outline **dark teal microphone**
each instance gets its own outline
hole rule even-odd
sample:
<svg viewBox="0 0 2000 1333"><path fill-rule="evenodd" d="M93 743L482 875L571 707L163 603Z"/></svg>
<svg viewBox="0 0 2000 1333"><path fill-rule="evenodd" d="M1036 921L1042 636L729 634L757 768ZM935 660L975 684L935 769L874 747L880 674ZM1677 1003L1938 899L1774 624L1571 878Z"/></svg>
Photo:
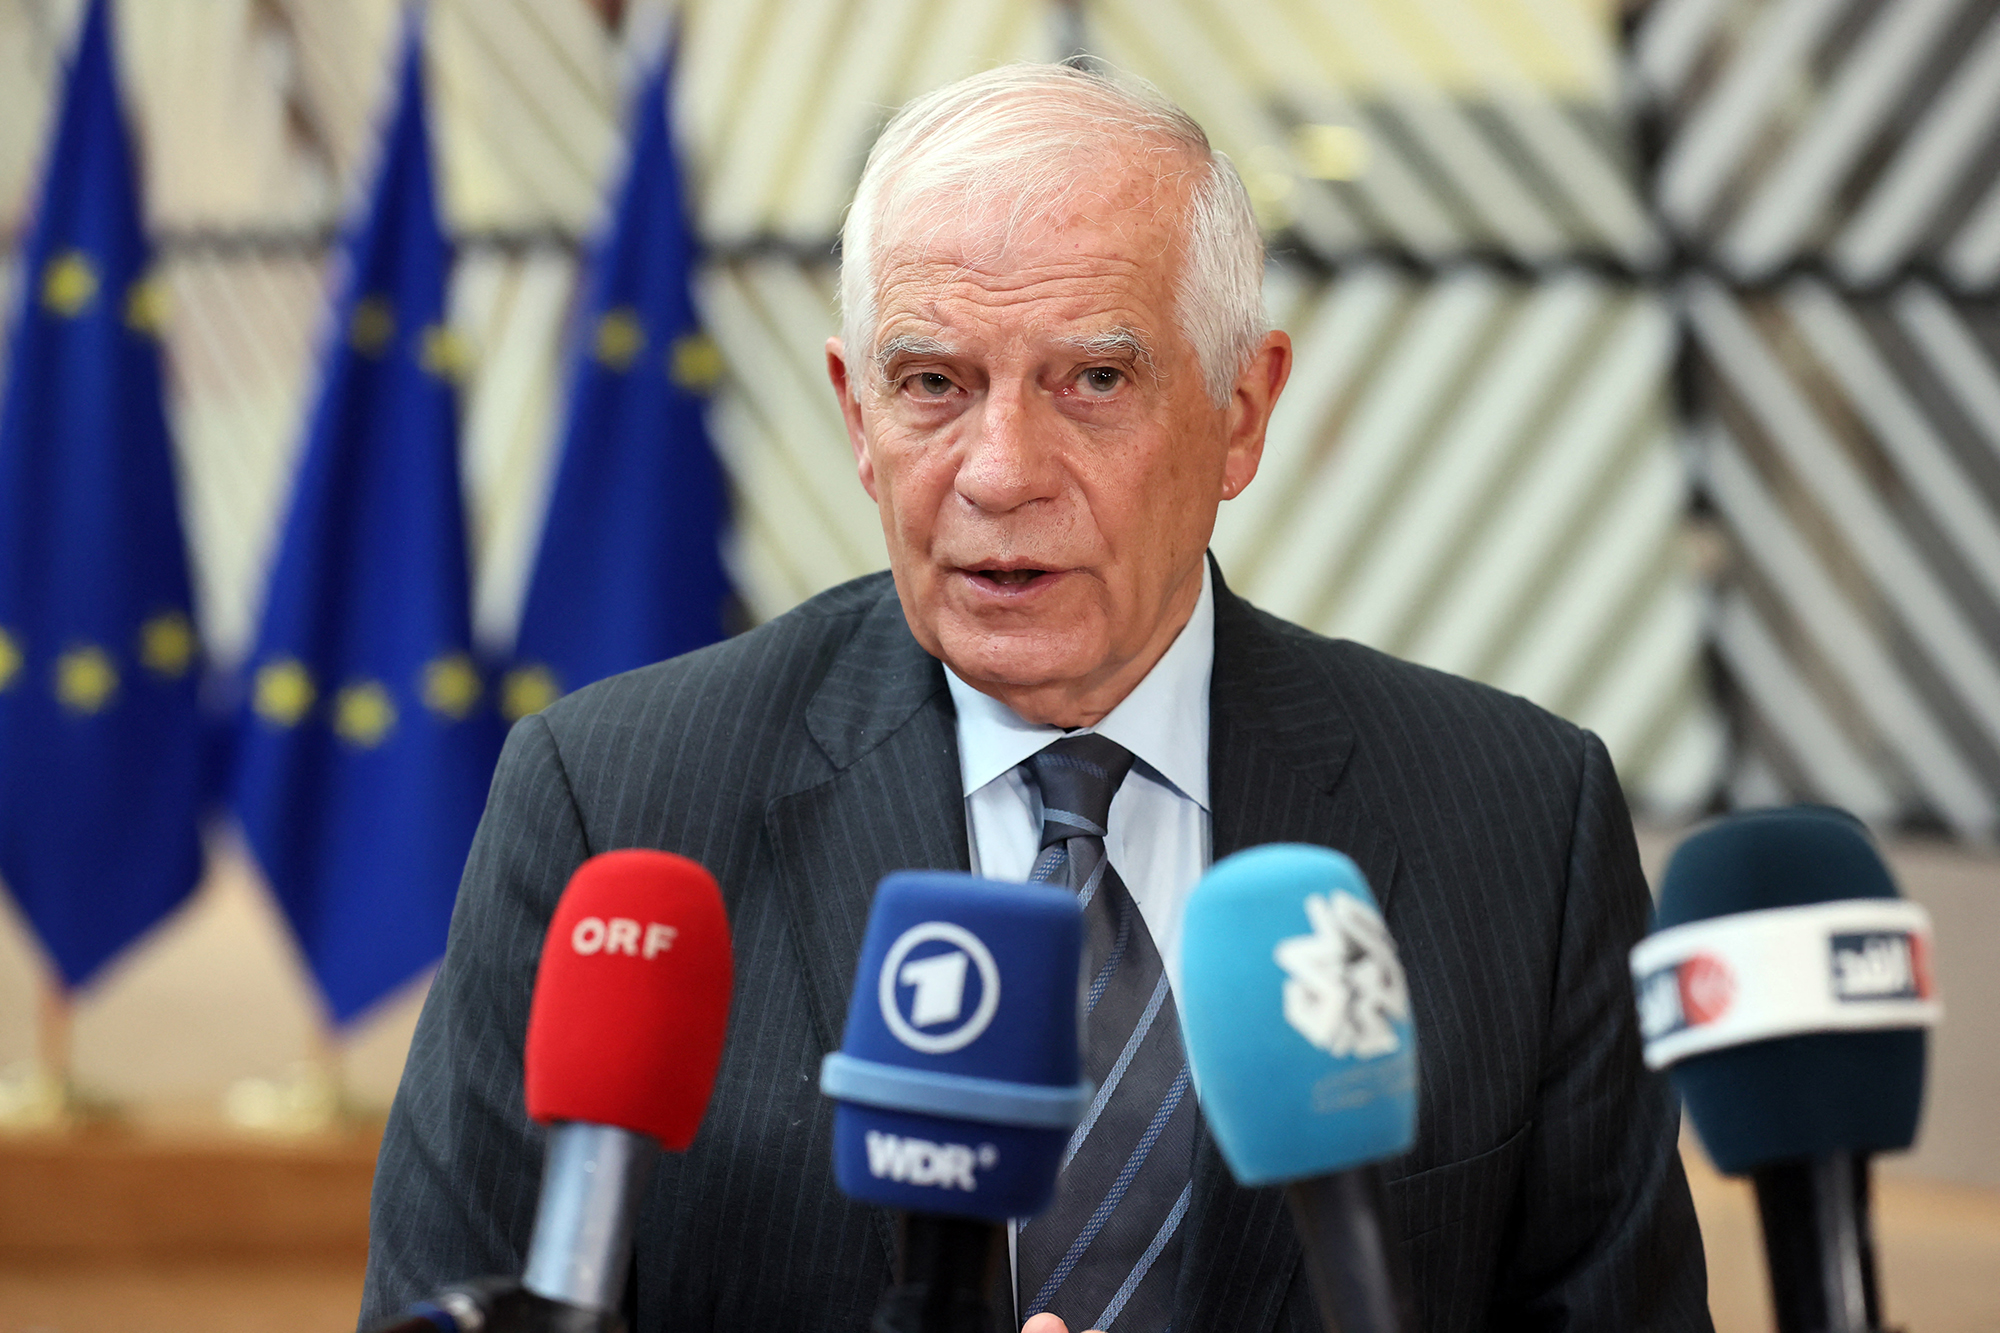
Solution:
<svg viewBox="0 0 2000 1333"><path fill-rule="evenodd" d="M1251 849L1218 862L1198 883L1186 908L1178 999L1187 1057L1207 1124L1235 1178L1245 1186L1285 1185L1324 1327L1331 1333L1404 1333L1417 1327L1405 1260L1390 1226L1382 1162L1410 1149L1416 1130L1416 1040L1402 965L1365 879L1350 859L1323 847L1278 844Z"/></svg>
<svg viewBox="0 0 2000 1333"><path fill-rule="evenodd" d="M1869 1213L1869 1155L1911 1147L1917 1132L1924 1088L1927 1030L1941 1014L1929 968L1931 927L1924 909L1903 899L1860 821L1830 807L1804 806L1744 813L1718 820L1687 838L1674 853L1661 885L1657 929L1631 953L1647 1065L1668 1071L1710 1156L1725 1175L1751 1175L1757 1193L1780 1333L1873 1333L1881 1321Z"/></svg>

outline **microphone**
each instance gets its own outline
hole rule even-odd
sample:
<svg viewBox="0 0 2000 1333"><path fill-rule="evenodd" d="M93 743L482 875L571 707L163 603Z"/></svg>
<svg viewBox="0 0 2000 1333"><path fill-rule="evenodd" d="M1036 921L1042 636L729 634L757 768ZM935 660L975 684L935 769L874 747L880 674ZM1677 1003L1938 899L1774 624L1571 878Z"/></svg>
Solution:
<svg viewBox="0 0 2000 1333"><path fill-rule="evenodd" d="M1879 1327L1880 1311L1869 1209L1869 1154L1912 1145L1922 1108L1927 1032L1942 1014L1930 974L1930 922L1923 908L1905 901L1858 820L1830 807L1804 806L1731 815L1688 837L1674 853L1661 884L1657 929L1630 954L1647 1065L1667 1069L1715 1166L1729 1176L1752 1175L1758 1200L1780 1333L1866 1333Z"/></svg>
<svg viewBox="0 0 2000 1333"><path fill-rule="evenodd" d="M1008 1271L1005 1220L1034 1215L1051 1199L1061 1155L1094 1090L1080 1071L1082 915L1074 894L1048 885L999 883L955 872L900 872L884 878L875 894L841 1049L824 1058L819 1087L835 1101L834 1162L837 1184L850 1198L899 1210L901 1242L895 1278L874 1313L872 1333L990 1333L996 1317L987 1300Z"/></svg>
<svg viewBox="0 0 2000 1333"><path fill-rule="evenodd" d="M1403 968L1363 874L1345 855L1315 846L1272 844L1237 853L1216 864L1198 883L1186 907L1178 998L1186 1056L1209 1128L1237 1182L1248 1187L1284 1184L1303 1251L1308 1275L1327 1333L1400 1333L1417 1328L1408 1264L1390 1225L1382 1161L1407 1151L1415 1137L1416 1042Z"/></svg>
<svg viewBox="0 0 2000 1333"><path fill-rule="evenodd" d="M550 1126L541 1194L524 1273L520 1280L487 1278L454 1285L375 1333L607 1333L621 1327L619 1307L630 1262L637 1209L658 1149L686 1150L706 1110L719 1066L732 984L732 957L727 919L714 877L691 859L635 848L594 855L575 871L551 919L537 973L524 1050L526 1104L531 1118Z"/></svg>

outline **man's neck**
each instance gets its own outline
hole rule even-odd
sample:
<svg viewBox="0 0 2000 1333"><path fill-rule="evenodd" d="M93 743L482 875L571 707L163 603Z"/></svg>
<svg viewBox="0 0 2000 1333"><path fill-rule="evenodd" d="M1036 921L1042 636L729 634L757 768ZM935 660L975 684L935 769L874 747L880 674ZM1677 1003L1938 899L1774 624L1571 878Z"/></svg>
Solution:
<svg viewBox="0 0 2000 1333"><path fill-rule="evenodd" d="M1100 677L1030 686L980 680L954 672L967 685L1005 705L1025 722L1068 730L1096 726L1148 676L1173 645L1193 615L1207 584L1208 574L1205 556L1201 567L1176 590L1168 611L1143 649Z"/></svg>
<svg viewBox="0 0 2000 1333"><path fill-rule="evenodd" d="M1205 809L1208 805L1208 708L1215 647L1212 585L1206 585L1188 621L1164 655L1118 705L1090 727L1132 752L1151 775ZM955 710L963 790L968 797L1062 735L1054 726L1025 720L998 699L971 686L946 667L946 675Z"/></svg>

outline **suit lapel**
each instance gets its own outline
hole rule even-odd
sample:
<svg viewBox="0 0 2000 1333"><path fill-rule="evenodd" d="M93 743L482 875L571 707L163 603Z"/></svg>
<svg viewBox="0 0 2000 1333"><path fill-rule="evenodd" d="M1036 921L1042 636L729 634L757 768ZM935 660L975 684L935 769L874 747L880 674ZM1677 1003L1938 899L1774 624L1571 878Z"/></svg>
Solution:
<svg viewBox="0 0 2000 1333"><path fill-rule="evenodd" d="M1212 841L1214 859L1269 842L1301 842L1331 847L1354 858L1385 910L1394 886L1398 853L1387 829L1368 809L1365 791L1344 780L1354 742L1352 728L1337 712L1337 690L1320 667L1286 640L1301 631L1262 615L1229 592L1215 569L1216 646L1210 698ZM1237 1186L1209 1135L1198 1139L1182 1272L1176 1296L1175 1328L1200 1329L1228 1327L1259 1333L1273 1325L1285 1297L1299 1253L1280 1189L1247 1190Z"/></svg>
<svg viewBox="0 0 2000 1333"><path fill-rule="evenodd" d="M941 667L911 637L893 589L870 610L856 634L842 647L805 713L808 732L834 771L813 764L800 786L767 805L766 825L820 1052L831 1051L839 1042L874 890L881 877L902 869L968 869L969 859L953 711ZM895 1242L888 1214L874 1208L877 1234L893 1260Z"/></svg>
<svg viewBox="0 0 2000 1333"><path fill-rule="evenodd" d="M766 822L822 1052L838 1044L875 886L884 875L903 869L968 869L969 857L953 711L942 669L911 637L893 590L869 612L862 626L838 654L806 713L808 730L834 769L831 775L770 801Z"/></svg>

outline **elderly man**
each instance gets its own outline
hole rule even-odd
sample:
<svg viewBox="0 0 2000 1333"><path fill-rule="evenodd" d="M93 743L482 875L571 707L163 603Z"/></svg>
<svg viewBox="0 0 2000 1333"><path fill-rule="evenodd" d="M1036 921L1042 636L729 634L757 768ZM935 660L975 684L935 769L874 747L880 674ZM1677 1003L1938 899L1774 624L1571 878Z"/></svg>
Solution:
<svg viewBox="0 0 2000 1333"><path fill-rule="evenodd" d="M1086 1063L1106 1090L1044 1215L1021 1225L1012 1252L1016 1312L1034 1330L1304 1330L1317 1324L1280 1196L1232 1184L1189 1093L1172 1000L1182 903L1210 859L1272 840L1320 843L1350 853L1369 876L1404 952L1421 1043L1421 1136L1390 1185L1426 1329L1705 1329L1703 1265L1666 1090L1641 1070L1623 959L1648 910L1627 813L1600 743L1523 702L1274 620L1232 596L1205 551L1219 505L1251 483L1292 354L1263 320L1261 245L1239 180L1190 119L1152 92L1063 66L1014 66L962 81L905 107L875 146L844 233L843 330L827 357L864 486L879 506L892 569L833 590L735 641L584 689L514 729L465 875L446 958L421 1021L377 1170L367 1308L370 1317L467 1273L518 1271L537 1192L540 1138L523 1114L520 1055L533 963L567 875L594 851L660 847L701 860L724 886L738 947L737 991L716 1099L692 1152L663 1162L641 1216L630 1312L639 1329L863 1329L891 1270L887 1219L840 1197L830 1180L830 1108L814 1088L820 1057L837 1042L873 884L900 867L973 868L996 879L1077 878L1088 862L1095 979Z"/></svg>

